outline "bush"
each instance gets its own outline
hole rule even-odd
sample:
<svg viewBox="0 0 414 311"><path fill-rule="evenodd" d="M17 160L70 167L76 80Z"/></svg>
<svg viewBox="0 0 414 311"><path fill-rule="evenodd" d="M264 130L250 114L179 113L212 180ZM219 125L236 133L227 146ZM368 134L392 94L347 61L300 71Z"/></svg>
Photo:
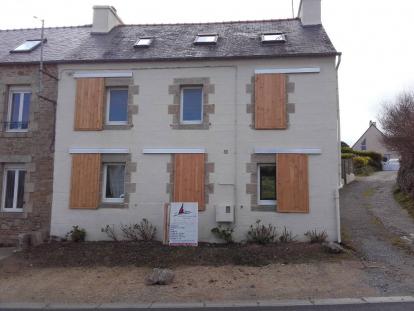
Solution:
<svg viewBox="0 0 414 311"><path fill-rule="evenodd" d="M364 157L369 157L370 159L369 165L373 166L375 169L380 170L382 169L382 162L383 158L382 154L372 151L354 151L353 153L359 156Z"/></svg>
<svg viewBox="0 0 414 311"><path fill-rule="evenodd" d="M342 146L341 148L341 152L344 153L352 153L355 151L350 147Z"/></svg>
<svg viewBox="0 0 414 311"><path fill-rule="evenodd" d="M321 243L325 242L328 236L328 234L324 230L319 232L315 229L311 231L307 231L304 235L309 238L311 244L312 243Z"/></svg>
<svg viewBox="0 0 414 311"><path fill-rule="evenodd" d="M114 226L106 225L105 227L101 228L101 232L107 233L106 234L110 239L114 241L118 241L118 238L116 233L115 230Z"/></svg>
<svg viewBox="0 0 414 311"><path fill-rule="evenodd" d="M224 227L220 225L219 226L212 229L211 230L212 233L220 239L224 240L227 243L232 243L234 242L232 234L233 234L234 230L234 228L232 227Z"/></svg>
<svg viewBox="0 0 414 311"><path fill-rule="evenodd" d="M347 159L355 157L355 154L351 153L342 153L341 156L342 159Z"/></svg>
<svg viewBox="0 0 414 311"><path fill-rule="evenodd" d="M292 232L287 230L287 229L285 226L279 238L279 241L282 243L288 243L295 242L296 240L296 236L293 236Z"/></svg>
<svg viewBox="0 0 414 311"><path fill-rule="evenodd" d="M84 242L85 240L86 234L86 230L82 228L81 229L78 225L74 225L76 226L73 226L71 231L70 231L66 234L66 238L71 240L73 242Z"/></svg>
<svg viewBox="0 0 414 311"><path fill-rule="evenodd" d="M150 241L154 239L156 232L156 227L151 224L148 220L144 218L139 224L122 225L122 223L120 228L125 238L129 240L136 241L142 240L146 241Z"/></svg>
<svg viewBox="0 0 414 311"><path fill-rule="evenodd" d="M257 220L255 224L256 225L251 225L247 235L249 241L254 242L260 244L266 244L275 242L278 236L276 228L270 224L267 226L263 225L260 220Z"/></svg>
<svg viewBox="0 0 414 311"><path fill-rule="evenodd" d="M367 166L370 162L370 158L365 156L355 156L353 159L354 168L356 169Z"/></svg>

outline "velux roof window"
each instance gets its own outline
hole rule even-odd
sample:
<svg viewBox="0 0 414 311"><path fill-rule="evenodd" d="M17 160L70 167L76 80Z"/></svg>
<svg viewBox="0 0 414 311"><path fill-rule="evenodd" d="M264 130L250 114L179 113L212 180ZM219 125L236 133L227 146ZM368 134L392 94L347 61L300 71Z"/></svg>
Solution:
<svg viewBox="0 0 414 311"><path fill-rule="evenodd" d="M218 38L218 34L198 34L195 39L194 42L194 44L199 45L213 45L217 43Z"/></svg>
<svg viewBox="0 0 414 311"><path fill-rule="evenodd" d="M285 34L281 33L265 33L261 35L261 39L262 43L266 44L267 43L282 43L286 42L286 38Z"/></svg>
<svg viewBox="0 0 414 311"><path fill-rule="evenodd" d="M21 44L11 51L12 52L30 52L35 49L41 44L41 40L39 39L35 40L27 40Z"/></svg>
<svg viewBox="0 0 414 311"><path fill-rule="evenodd" d="M135 42L134 47L148 47L152 44L153 40L153 38L149 37L143 37L141 38L140 38Z"/></svg>

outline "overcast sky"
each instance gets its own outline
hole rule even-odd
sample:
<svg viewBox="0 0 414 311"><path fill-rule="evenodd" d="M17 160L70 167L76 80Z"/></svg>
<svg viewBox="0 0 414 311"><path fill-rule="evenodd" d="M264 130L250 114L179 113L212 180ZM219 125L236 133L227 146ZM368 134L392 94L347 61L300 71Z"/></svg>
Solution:
<svg viewBox="0 0 414 311"><path fill-rule="evenodd" d="M352 145L366 129L370 119L375 120L380 110L382 101L392 99L397 92L414 87L414 43L413 39L414 21L414 0L322 0L322 18L324 26L336 48L343 53L342 61L339 71L339 94L340 98L342 139ZM92 20L92 6L98 4L108 4L114 6L125 23L135 24L140 23L193 22L282 18L292 17L291 0L256 0L252 1L236 0L211 0L207 1L183 0L51 0L16 0L12 1L2 1L2 8L0 12L0 29L38 27L39 23L33 16L44 18L47 26L61 26L90 24ZM295 13L300 0L294 0Z"/></svg>

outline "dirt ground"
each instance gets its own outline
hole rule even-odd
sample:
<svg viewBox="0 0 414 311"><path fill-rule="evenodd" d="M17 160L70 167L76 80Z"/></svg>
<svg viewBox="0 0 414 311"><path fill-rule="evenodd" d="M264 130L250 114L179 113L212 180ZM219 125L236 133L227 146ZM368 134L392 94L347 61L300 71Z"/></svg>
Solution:
<svg viewBox="0 0 414 311"><path fill-rule="evenodd" d="M274 299L305 298L309 297L322 298L375 296L376 292L362 281L361 276L363 268L360 262L352 260L343 260L336 262L330 262L287 264L274 264L261 267L233 266L210 267L206 266L178 267L174 269L176 277L172 284L164 286L144 286L144 278L152 269L148 267L127 267L29 268L11 273L2 273L0 279L0 302L17 302L101 303L120 302L182 302Z"/></svg>

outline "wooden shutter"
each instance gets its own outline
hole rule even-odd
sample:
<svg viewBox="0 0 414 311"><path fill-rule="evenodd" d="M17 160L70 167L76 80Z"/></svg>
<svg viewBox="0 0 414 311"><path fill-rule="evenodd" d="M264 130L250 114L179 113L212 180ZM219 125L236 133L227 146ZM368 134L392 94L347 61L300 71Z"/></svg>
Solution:
<svg viewBox="0 0 414 311"><path fill-rule="evenodd" d="M100 197L100 186L101 164L101 154L72 154L71 194L70 192L70 208L87 208L94 209L98 208Z"/></svg>
<svg viewBox="0 0 414 311"><path fill-rule="evenodd" d="M198 202L198 210L205 210L205 154L175 154L174 161L174 184L173 201L178 202Z"/></svg>
<svg viewBox="0 0 414 311"><path fill-rule="evenodd" d="M255 77L255 129L286 129L287 125L286 114L286 74L257 74Z"/></svg>
<svg viewBox="0 0 414 311"><path fill-rule="evenodd" d="M303 154L278 154L276 157L276 172L277 194L277 212L298 213L309 213L309 194L308 171L308 156Z"/></svg>
<svg viewBox="0 0 414 311"><path fill-rule="evenodd" d="M103 115L105 92L105 87L104 78L82 78L77 80L76 100L75 115L75 130L102 130L103 122Z"/></svg>

